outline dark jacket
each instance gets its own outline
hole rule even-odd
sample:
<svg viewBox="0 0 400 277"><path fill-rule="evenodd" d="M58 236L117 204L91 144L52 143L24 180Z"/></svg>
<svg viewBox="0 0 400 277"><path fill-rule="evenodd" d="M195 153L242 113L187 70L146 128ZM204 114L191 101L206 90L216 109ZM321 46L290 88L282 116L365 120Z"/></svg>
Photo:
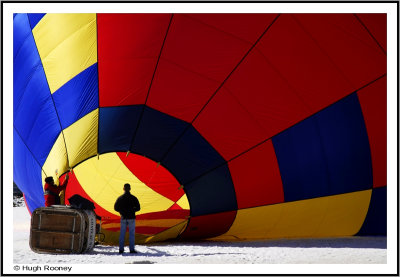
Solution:
<svg viewBox="0 0 400 277"><path fill-rule="evenodd" d="M115 211L119 212L121 216L122 219L132 219L136 218L135 213L136 212L140 210L140 205L138 199L129 192L126 192L118 198L115 203L114 207Z"/></svg>

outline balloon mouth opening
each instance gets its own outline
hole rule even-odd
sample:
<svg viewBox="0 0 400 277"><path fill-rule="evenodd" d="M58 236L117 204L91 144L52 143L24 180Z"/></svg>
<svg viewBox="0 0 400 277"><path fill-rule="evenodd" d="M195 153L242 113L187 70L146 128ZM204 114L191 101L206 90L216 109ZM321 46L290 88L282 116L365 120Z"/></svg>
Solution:
<svg viewBox="0 0 400 277"><path fill-rule="evenodd" d="M120 215L114 209L114 204L117 198L124 193L124 184L129 183L131 187L131 193L137 197L142 209L136 213L136 236L138 244L155 241L161 241L176 238L186 227L190 213L190 205L183 187L170 171L165 168L162 164L140 155L128 152L110 152L93 157L77 165L70 174L70 179L65 197L67 206L69 198L76 193L95 203L95 213L102 217L101 229L105 234L105 243L117 244L120 226Z"/></svg>

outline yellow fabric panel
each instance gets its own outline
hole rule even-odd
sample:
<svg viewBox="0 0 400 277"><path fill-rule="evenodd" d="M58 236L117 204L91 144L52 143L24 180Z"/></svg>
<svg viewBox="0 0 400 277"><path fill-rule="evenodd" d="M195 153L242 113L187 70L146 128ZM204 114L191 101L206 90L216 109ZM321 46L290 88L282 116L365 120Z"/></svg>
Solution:
<svg viewBox="0 0 400 277"><path fill-rule="evenodd" d="M136 226L157 227L170 227L178 224L185 220L183 219L157 219L155 220L136 220Z"/></svg>
<svg viewBox="0 0 400 277"><path fill-rule="evenodd" d="M152 243L156 242L163 241L170 239L176 238L179 234L181 234L184 229L186 228L187 224L188 221L186 219L185 221L160 233L150 237L145 240L144 243Z"/></svg>
<svg viewBox="0 0 400 277"><path fill-rule="evenodd" d="M98 108L80 119L64 130L64 134L67 147L69 162L71 167L88 158L97 154L98 125L98 119L99 113Z"/></svg>
<svg viewBox="0 0 400 277"><path fill-rule="evenodd" d="M63 190L59 193L60 199L60 203L61 205L65 205L65 190Z"/></svg>
<svg viewBox="0 0 400 277"><path fill-rule="evenodd" d="M175 203L178 204L182 209L186 209L189 210L190 208L190 206L187 198L186 193Z"/></svg>
<svg viewBox="0 0 400 277"><path fill-rule="evenodd" d="M326 212L324 219L319 228L316 229L315 235L319 237L324 236L333 236L337 232L345 234L354 235L360 230L367 214L372 194L372 190L361 191L361 192L345 194L340 197L333 197L329 199L329 208Z"/></svg>
<svg viewBox="0 0 400 277"><path fill-rule="evenodd" d="M49 154L42 168L42 181L43 187L45 183L44 180L46 176L52 176L56 184L60 184L59 183L58 177L65 172L69 170L69 167L67 159L67 153L65 147L63 135L64 134L60 133ZM57 169L58 174L59 175L55 174Z"/></svg>
<svg viewBox="0 0 400 277"><path fill-rule="evenodd" d="M238 210L236 218L229 231L216 239L226 239L241 238L245 239L295 237L313 237L346 236L353 235L358 232L362 225L367 213L370 202L372 190L363 191L298 201L253 208Z"/></svg>
<svg viewBox="0 0 400 277"><path fill-rule="evenodd" d="M135 233L135 244L142 244L158 242L164 241L168 239L172 239L177 237L186 227L187 223L187 219L186 221L179 224L156 235L152 236L141 234ZM102 228L101 231L105 236L105 241L101 244L110 245L119 245L119 237L120 231L111 231ZM128 245L129 241L129 233L127 232L125 236L125 245ZM119 223L118 226L119 228Z"/></svg>
<svg viewBox="0 0 400 277"><path fill-rule="evenodd" d="M316 228L320 225L324 218L328 209L329 199L324 197L310 200L297 201L290 203L286 203L289 205L282 205L279 218L274 227L264 234L268 237L272 236L273 237L279 236L279 234L286 234L283 236L291 237L295 236L302 237L307 237L313 234Z"/></svg>
<svg viewBox="0 0 400 277"><path fill-rule="evenodd" d="M119 231L115 232L116 231L110 231L105 229L101 229L101 234L102 232L105 236L105 241L101 243L107 245L118 245L119 243L119 237L120 233ZM150 238L148 237L150 236L146 235L135 233L135 243L137 244L141 244L145 243L146 239ZM128 245L129 241L129 232L126 232L125 239L125 245Z"/></svg>
<svg viewBox="0 0 400 277"><path fill-rule="evenodd" d="M228 232L217 238L226 239L230 239L247 238L258 239L266 238L266 233L274 229L280 218L284 216L283 209L283 204L278 204L274 205L253 208L238 210L235 220L232 225Z"/></svg>
<svg viewBox="0 0 400 277"><path fill-rule="evenodd" d="M150 236L146 235L137 233L135 233L135 243L138 244L144 244L146 240ZM127 232L125 238L125 245L127 245L129 244L128 233L130 232ZM119 238L117 238L115 245L118 245L119 243ZM119 234L118 232L117 234Z"/></svg>
<svg viewBox="0 0 400 277"><path fill-rule="evenodd" d="M103 229L103 226L101 229L101 233L104 234L104 242L103 240L101 244L104 245L118 245L119 243L119 237L120 233L118 230L117 232L108 230L107 229ZM126 242L128 237L125 237L125 240ZM99 237L102 238L102 236ZM137 243L136 239L135 241ZM129 238L128 241L129 243ZM127 233L129 233L128 231ZM136 238L136 234L135 237Z"/></svg>
<svg viewBox="0 0 400 277"><path fill-rule="evenodd" d="M87 194L98 204L112 214L119 215L114 209L114 205L117 198L124 193L123 186L126 182L131 184L131 193L137 197L141 205L141 209L137 214L149 213L168 209L174 202L161 195L156 192L140 181L123 163L115 152L101 155L98 157L94 157L77 166L74 171L79 182Z"/></svg>
<svg viewBox="0 0 400 277"><path fill-rule="evenodd" d="M33 30L33 33L46 75L49 85L52 94L59 88L78 74L90 66L97 62L97 37L96 14L46 14Z"/></svg>
<svg viewBox="0 0 400 277"><path fill-rule="evenodd" d="M170 227L178 224L185 220L186 219L166 219L146 220L140 220L136 219L136 226L145 227ZM120 223L106 223L102 224L102 227L106 229L113 228L118 228L120 227Z"/></svg>
<svg viewBox="0 0 400 277"><path fill-rule="evenodd" d="M103 223L102 226L102 228L107 229L116 228L120 228L120 223Z"/></svg>

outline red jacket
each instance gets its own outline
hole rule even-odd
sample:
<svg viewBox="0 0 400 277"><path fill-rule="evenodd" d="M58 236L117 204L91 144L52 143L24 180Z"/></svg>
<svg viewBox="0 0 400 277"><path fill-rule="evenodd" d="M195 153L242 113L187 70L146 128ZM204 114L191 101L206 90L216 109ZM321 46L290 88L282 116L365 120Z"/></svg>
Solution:
<svg viewBox="0 0 400 277"><path fill-rule="evenodd" d="M68 179L65 179L63 183L64 184L58 185L60 186L51 185L47 183L45 183L44 190L45 206L48 207L52 205L58 205L60 204L60 200L59 193L66 188L68 181Z"/></svg>

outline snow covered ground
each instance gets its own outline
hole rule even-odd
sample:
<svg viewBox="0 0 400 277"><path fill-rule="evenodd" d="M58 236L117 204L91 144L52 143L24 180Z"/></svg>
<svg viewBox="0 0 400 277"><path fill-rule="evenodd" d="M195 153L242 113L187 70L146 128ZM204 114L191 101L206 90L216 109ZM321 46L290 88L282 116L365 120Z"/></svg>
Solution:
<svg viewBox="0 0 400 277"><path fill-rule="evenodd" d="M139 270L144 270L144 273L158 273L162 274L179 273L218 273L221 269L223 273L243 274L258 273L269 274L273 272L296 273L312 272L323 273L331 273L330 268L334 271L338 269L337 264L342 264L342 269L357 273L358 268L349 266L351 265L360 267L360 264L365 264L360 270L367 268L372 265L385 265L387 261L387 244L386 237L352 237L317 239L292 239L226 242L200 241L199 242L159 243L148 245L137 245L138 254L118 254L118 247L101 245L95 247L90 254L68 255L36 254L30 249L29 243L30 216L25 207L13 207L13 262L21 272L18 273L46 273L45 265L52 265L51 274L60 273L73 273L90 268L90 272L105 273L110 271L114 273L135 273ZM155 265L171 265L160 269ZM245 266L237 267L237 264L244 265L254 265L250 268ZM144 269L143 264L152 264ZM284 265L291 264L289 267Z"/></svg>

